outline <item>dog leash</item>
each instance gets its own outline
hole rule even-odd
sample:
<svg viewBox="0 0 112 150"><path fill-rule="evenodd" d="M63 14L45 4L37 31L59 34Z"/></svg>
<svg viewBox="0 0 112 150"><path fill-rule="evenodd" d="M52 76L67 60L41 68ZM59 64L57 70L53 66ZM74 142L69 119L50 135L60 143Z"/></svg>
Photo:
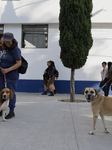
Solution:
<svg viewBox="0 0 112 150"><path fill-rule="evenodd" d="M4 74L4 80L5 88L7 88L6 76L6 74ZM1 66L0 69L2 70Z"/></svg>
<svg viewBox="0 0 112 150"><path fill-rule="evenodd" d="M101 86L99 90L98 88L98 94L102 89L103 91L103 89L106 85L106 84L112 80L112 78L110 78L102 87Z"/></svg>

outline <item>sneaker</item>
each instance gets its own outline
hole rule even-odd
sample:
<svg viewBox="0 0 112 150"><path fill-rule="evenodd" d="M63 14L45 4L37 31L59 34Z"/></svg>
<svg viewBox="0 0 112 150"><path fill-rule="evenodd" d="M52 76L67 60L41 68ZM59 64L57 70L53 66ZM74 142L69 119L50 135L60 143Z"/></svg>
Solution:
<svg viewBox="0 0 112 150"><path fill-rule="evenodd" d="M45 90L43 94L42 92L42 95L47 95L47 92Z"/></svg>
<svg viewBox="0 0 112 150"><path fill-rule="evenodd" d="M15 117L15 113L10 113L4 118L6 119L10 119L14 117Z"/></svg>
<svg viewBox="0 0 112 150"><path fill-rule="evenodd" d="M54 96L54 93L52 92L50 92L49 96Z"/></svg>

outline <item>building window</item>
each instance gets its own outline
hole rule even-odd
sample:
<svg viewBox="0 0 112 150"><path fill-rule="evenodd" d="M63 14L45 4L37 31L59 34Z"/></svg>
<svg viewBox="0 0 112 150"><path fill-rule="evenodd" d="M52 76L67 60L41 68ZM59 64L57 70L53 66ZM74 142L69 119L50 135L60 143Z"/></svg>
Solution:
<svg viewBox="0 0 112 150"><path fill-rule="evenodd" d="M4 26L2 25L0 25L0 37L4 36L3 35L3 32Z"/></svg>
<svg viewBox="0 0 112 150"><path fill-rule="evenodd" d="M47 48L48 44L48 25L23 25L22 28L22 48Z"/></svg>

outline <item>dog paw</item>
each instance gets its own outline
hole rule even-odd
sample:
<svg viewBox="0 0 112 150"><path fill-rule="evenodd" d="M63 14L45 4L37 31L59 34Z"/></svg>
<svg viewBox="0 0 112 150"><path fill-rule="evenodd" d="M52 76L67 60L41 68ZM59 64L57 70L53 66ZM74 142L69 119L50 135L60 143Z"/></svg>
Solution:
<svg viewBox="0 0 112 150"><path fill-rule="evenodd" d="M106 133L110 133L110 132L106 127L105 132Z"/></svg>
<svg viewBox="0 0 112 150"><path fill-rule="evenodd" d="M7 122L7 120L5 119L2 120L5 122Z"/></svg>
<svg viewBox="0 0 112 150"><path fill-rule="evenodd" d="M87 134L93 135L94 133L95 132L91 131Z"/></svg>

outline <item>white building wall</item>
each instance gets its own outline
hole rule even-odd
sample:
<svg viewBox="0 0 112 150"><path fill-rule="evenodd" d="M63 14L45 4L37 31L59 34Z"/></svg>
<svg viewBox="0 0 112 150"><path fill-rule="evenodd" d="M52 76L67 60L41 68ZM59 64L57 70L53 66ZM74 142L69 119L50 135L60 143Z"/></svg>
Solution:
<svg viewBox="0 0 112 150"><path fill-rule="evenodd" d="M26 74L22 75L20 75L20 79L25 79L32 80L43 79L43 73L47 66L46 62L49 60L53 60L55 62L56 66L60 73L59 80L69 80L70 78L70 73L68 68L63 67L63 64L61 63L60 56L59 38L59 24L49 24L48 27L48 48L39 48L33 49L21 48L21 40L22 34L21 36L22 30L22 25L20 24L5 24L4 27L4 32L10 32L14 33L14 36L17 41L18 41L18 45L21 50L22 54L26 59L28 62L28 70Z"/></svg>
<svg viewBox="0 0 112 150"><path fill-rule="evenodd" d="M101 75L100 73L102 69L102 65L100 64L104 61L108 62L111 61L112 61L112 24L105 24L101 23L103 24L93 24L92 27L92 29L93 45L89 52L88 58L86 63L82 69L77 70L76 75L76 80L81 80L96 81L100 81L101 79Z"/></svg>
<svg viewBox="0 0 112 150"><path fill-rule="evenodd" d="M29 64L28 70L26 74L22 75L20 75L20 79L35 80L42 80L44 76L42 76L44 71L47 66L46 63L48 60L52 60L55 62L56 66L59 71L59 79L57 80L70 80L70 69L64 67L62 63L60 58L59 35L59 10L60 12L59 1L61 0L22 0L18 1L0 1L0 24L4 24L4 32L13 32L15 37L17 40L23 56L26 58ZM92 27L93 45L90 51L89 52L88 58L86 64L82 68L75 71L75 80L82 81L101 81L100 72L102 68L100 64L104 61L109 62L107 61L112 61L112 11L111 7L112 3L112 0L93 0L93 4L92 19L91 17L92 23ZM22 28L22 24L42 24L48 24L48 48L41 48L31 49L21 48Z"/></svg>
<svg viewBox="0 0 112 150"><path fill-rule="evenodd" d="M18 42L18 47L21 47L21 42L22 32L22 28L21 24L4 24L4 32L9 32L14 33L14 36L15 38Z"/></svg>
<svg viewBox="0 0 112 150"><path fill-rule="evenodd" d="M59 5L59 0L22 0L18 1L0 1L0 23L6 24L7 23L38 23L46 23L44 22L51 23L58 23Z"/></svg>
<svg viewBox="0 0 112 150"><path fill-rule="evenodd" d="M40 79L40 80L44 77L42 77L44 69L47 67L46 62L49 60L53 60L56 64L56 66L60 73L59 80L70 80L70 69L64 67L61 61L60 56L59 37L59 24L49 24L48 29L48 48L43 49L45 48L27 49L21 48L22 26L21 24L5 24L4 27L4 32L12 32L17 40L23 56L28 60L29 65L27 73L23 75L20 75L20 79L26 79L35 80ZM89 52L88 58L86 64L80 69L76 70L75 75L75 80L100 81L101 77L100 74L101 68L102 70L101 63L104 61L109 62L107 61L112 61L112 24L93 24L92 27L93 46Z"/></svg>
<svg viewBox="0 0 112 150"><path fill-rule="evenodd" d="M92 20L93 23L112 23L112 7L111 9L112 4L112 0L92 0L93 4L93 8L92 15L93 15Z"/></svg>
<svg viewBox="0 0 112 150"><path fill-rule="evenodd" d="M32 48L28 49L24 48L22 49L22 53L27 60L28 60L29 64L28 70L26 74L25 75L21 75L20 78L21 79L28 79L32 80L39 79L43 79L43 75L44 71L47 67L47 61L49 60L53 60L55 63L58 70L59 68L60 72L62 68L62 64L61 61L59 57L60 52L59 41L59 35L58 24L49 24L48 27L48 48L42 48L30 49ZM61 74L60 75L60 79L62 79L63 78ZM65 78L66 80L66 77Z"/></svg>
<svg viewBox="0 0 112 150"><path fill-rule="evenodd" d="M0 3L0 23L6 24L7 23L45 23L59 23L59 14L60 8L59 4L60 0L29 0L11 1L3 1L1 0ZM111 8L112 4L112 0L92 0L93 4L93 8L92 15L93 15L92 20L93 23L112 23L112 10Z"/></svg>

